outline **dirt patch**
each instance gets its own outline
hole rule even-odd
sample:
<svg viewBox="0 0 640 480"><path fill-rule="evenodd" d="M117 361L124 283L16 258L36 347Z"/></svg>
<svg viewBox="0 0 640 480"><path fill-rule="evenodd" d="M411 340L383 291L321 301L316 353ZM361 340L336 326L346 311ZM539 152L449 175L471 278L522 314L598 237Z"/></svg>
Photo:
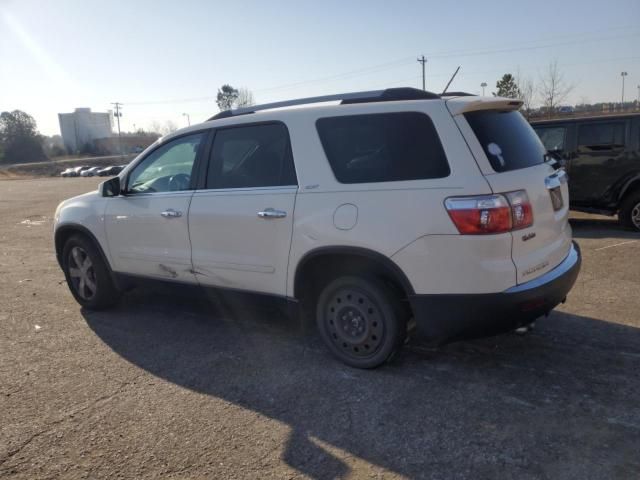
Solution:
<svg viewBox="0 0 640 480"><path fill-rule="evenodd" d="M0 180L18 180L20 179L31 178L27 175L23 175L12 172L12 171L0 169Z"/></svg>

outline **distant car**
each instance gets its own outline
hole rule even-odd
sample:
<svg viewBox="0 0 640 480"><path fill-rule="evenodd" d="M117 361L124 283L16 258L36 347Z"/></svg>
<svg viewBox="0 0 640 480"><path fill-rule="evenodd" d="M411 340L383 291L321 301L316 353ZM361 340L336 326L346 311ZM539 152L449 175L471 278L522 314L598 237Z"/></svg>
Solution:
<svg viewBox="0 0 640 480"><path fill-rule="evenodd" d="M114 176L118 174L123 170L124 166L109 166L98 171L97 174L99 176Z"/></svg>
<svg viewBox="0 0 640 480"><path fill-rule="evenodd" d="M533 121L532 125L548 152L559 161L569 175L570 207L574 210L610 215L618 214L618 219L623 226L640 231L640 151L640 115L636 113Z"/></svg>
<svg viewBox="0 0 640 480"><path fill-rule="evenodd" d="M571 106L561 106L558 108L558 112L561 113L572 113L574 112L574 108Z"/></svg>
<svg viewBox="0 0 640 480"><path fill-rule="evenodd" d="M76 177L80 176L81 172L91 167L87 166L78 166L76 167L70 167L65 170L62 174L62 176L67 177Z"/></svg>
<svg viewBox="0 0 640 480"><path fill-rule="evenodd" d="M96 175L97 173L102 167L90 167L90 168L83 170L80 172L80 176L85 177L91 177Z"/></svg>

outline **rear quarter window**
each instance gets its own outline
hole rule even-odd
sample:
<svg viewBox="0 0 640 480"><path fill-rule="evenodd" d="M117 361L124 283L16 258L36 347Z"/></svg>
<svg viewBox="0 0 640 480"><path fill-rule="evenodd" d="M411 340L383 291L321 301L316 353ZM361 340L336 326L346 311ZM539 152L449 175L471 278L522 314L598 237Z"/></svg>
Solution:
<svg viewBox="0 0 640 480"><path fill-rule="evenodd" d="M481 145L493 169L497 172L503 172L525 168L544 163L546 150L539 138L524 117L518 111L505 111L483 110L464 114L466 119Z"/></svg>
<svg viewBox="0 0 640 480"><path fill-rule="evenodd" d="M427 115L416 112L400 112L394 113L356 115L322 118L317 121L317 129L326 155L337 181L344 184L383 182L440 178L450 175L450 169L441 143L432 121Z"/></svg>
<svg viewBox="0 0 640 480"><path fill-rule="evenodd" d="M588 149L596 149L599 147L623 147L625 143L625 125L622 121L618 123L592 123L579 125L578 130L578 147L584 147Z"/></svg>
<svg viewBox="0 0 640 480"><path fill-rule="evenodd" d="M536 127L533 128L548 152L561 152L565 150L566 127L561 126Z"/></svg>

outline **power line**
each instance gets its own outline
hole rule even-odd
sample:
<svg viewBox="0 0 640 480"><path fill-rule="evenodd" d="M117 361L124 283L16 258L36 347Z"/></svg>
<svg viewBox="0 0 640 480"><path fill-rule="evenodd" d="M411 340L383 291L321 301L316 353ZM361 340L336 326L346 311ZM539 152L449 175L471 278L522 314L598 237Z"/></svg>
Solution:
<svg viewBox="0 0 640 480"><path fill-rule="evenodd" d="M638 35L638 26L625 26L623 27L610 27L602 29L594 29L577 33L557 35L548 35L541 39L536 39L524 40L516 42L509 42L510 47L521 46L525 48L529 48L531 43L547 42L557 40L568 39L580 41L598 40L602 37L589 38L590 35L612 31L627 30L631 29L635 32L621 35L622 37L627 36ZM444 56L454 56L467 53L470 51L469 49L460 49L458 50L448 50L436 52L432 52L428 54L429 57ZM484 48L493 51L504 49L504 43L485 46ZM617 34L614 38L618 38ZM476 51L472 49L471 51Z"/></svg>
<svg viewBox="0 0 640 480"><path fill-rule="evenodd" d="M602 37L587 39L578 39L571 41L556 43L550 43L545 45L541 45L524 47L518 47L489 50L484 50L460 53L436 54L428 55L432 58L446 58L463 57L489 55L499 53L505 53L519 51L524 51L549 48L583 43L587 42L602 41L636 36L640 35L640 31L635 33L606 37Z"/></svg>
<svg viewBox="0 0 640 480"><path fill-rule="evenodd" d="M334 75L311 80L302 81L278 86L255 90L257 92L263 92L291 88L314 83L318 83L351 77L370 74L387 69L410 64L413 60L412 57L403 57L403 58L393 61L369 67L363 68Z"/></svg>
<svg viewBox="0 0 640 480"><path fill-rule="evenodd" d="M511 52L550 48L586 42L603 41L640 35L640 31L635 33L605 37L584 38L563 42L529 46L469 51L463 50L429 54L428 58L448 58L477 56ZM404 57L394 61L350 71L334 75L255 90L260 93L292 89L300 86L328 82L377 73L381 71L407 65L413 61L412 57ZM215 96L203 96L178 99L128 102L127 105L153 105L187 103L211 101L215 100ZM427 61L424 55L417 60L424 65ZM575 37L583 37L590 32L580 33ZM440 77L446 74L435 74ZM532 43L528 41L523 43Z"/></svg>

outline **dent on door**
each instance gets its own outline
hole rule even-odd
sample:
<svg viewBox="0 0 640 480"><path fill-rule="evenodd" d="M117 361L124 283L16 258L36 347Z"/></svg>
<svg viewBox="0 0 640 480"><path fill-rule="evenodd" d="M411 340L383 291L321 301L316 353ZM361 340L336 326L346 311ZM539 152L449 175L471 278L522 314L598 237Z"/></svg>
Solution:
<svg viewBox="0 0 640 480"><path fill-rule="evenodd" d="M195 277L192 271L191 250L188 233L187 216L191 192L166 195L120 197L109 200L105 215L105 225L108 245L111 252L115 271L132 274L195 283Z"/></svg>

